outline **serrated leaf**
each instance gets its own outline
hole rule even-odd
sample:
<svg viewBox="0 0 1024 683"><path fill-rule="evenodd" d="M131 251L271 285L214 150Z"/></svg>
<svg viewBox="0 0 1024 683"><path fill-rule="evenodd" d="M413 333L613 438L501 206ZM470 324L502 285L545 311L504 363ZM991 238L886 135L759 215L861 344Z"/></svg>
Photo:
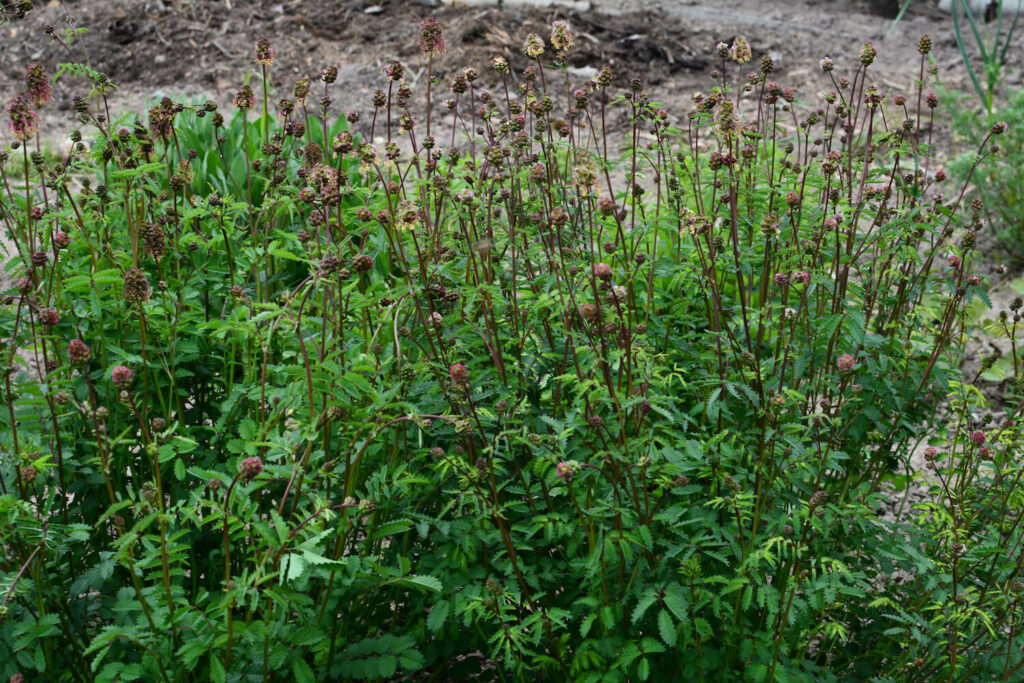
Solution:
<svg viewBox="0 0 1024 683"><path fill-rule="evenodd" d="M658 614L658 623L659 633L663 641L670 647L675 647L677 640L677 635L675 625L670 614L666 610L661 609Z"/></svg>
<svg viewBox="0 0 1024 683"><path fill-rule="evenodd" d="M588 615L582 620L580 628L580 636L585 639L592 626L597 617L597 613L593 613Z"/></svg>
<svg viewBox="0 0 1024 683"><path fill-rule="evenodd" d="M226 672L224 667L219 658L212 653L210 656L210 678L213 683L226 683Z"/></svg>
<svg viewBox="0 0 1024 683"><path fill-rule="evenodd" d="M436 633L442 628L447 618L450 608L450 603L445 600L441 600L433 607L427 619L427 627L432 631Z"/></svg>
<svg viewBox="0 0 1024 683"><path fill-rule="evenodd" d="M631 615L631 621L635 624L641 619L647 610L657 599L657 595L653 589L647 589L641 596Z"/></svg>
<svg viewBox="0 0 1024 683"><path fill-rule="evenodd" d="M316 677L313 671L307 662L299 656L292 659L292 672L294 676L294 680L300 683L316 683Z"/></svg>
<svg viewBox="0 0 1024 683"><path fill-rule="evenodd" d="M670 584L666 589L662 599L664 604L680 622L687 620L688 605L686 597L682 587L678 584Z"/></svg>
<svg viewBox="0 0 1024 683"><path fill-rule="evenodd" d="M440 580L432 576L426 575L412 575L403 577L386 582L386 584L406 586L434 592L440 592L443 586Z"/></svg>

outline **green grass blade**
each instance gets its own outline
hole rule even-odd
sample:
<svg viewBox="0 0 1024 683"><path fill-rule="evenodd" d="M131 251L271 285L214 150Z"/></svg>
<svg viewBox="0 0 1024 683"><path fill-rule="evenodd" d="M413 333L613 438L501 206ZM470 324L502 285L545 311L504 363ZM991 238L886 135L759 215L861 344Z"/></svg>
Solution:
<svg viewBox="0 0 1024 683"><path fill-rule="evenodd" d="M983 103L987 101L986 96L977 78L969 57L966 51L959 20L959 12L954 5L953 17L954 29L958 48L960 52L962 60L974 87L980 98ZM962 5L964 0L961 0Z"/></svg>

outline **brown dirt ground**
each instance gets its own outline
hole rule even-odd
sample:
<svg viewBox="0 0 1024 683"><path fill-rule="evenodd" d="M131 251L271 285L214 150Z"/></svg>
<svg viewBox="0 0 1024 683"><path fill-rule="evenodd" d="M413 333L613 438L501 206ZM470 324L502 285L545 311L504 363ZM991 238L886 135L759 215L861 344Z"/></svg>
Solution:
<svg viewBox="0 0 1024 683"><path fill-rule="evenodd" d="M0 24L0 100L6 101L20 89L25 65L39 60L53 73L70 55L43 33L48 24L63 33L71 16L76 26L89 29L73 47L75 54L109 76L120 89L110 100L114 110L142 111L146 103L163 95L213 97L223 106L251 68L252 43L258 38L269 38L278 53L271 80L288 89L301 75L315 77L326 63L341 66L341 88L333 88L334 111L369 109L368 96L382 84L381 65L399 58L415 76L426 64L416 45L418 24L424 17L435 15L443 25L449 53L434 63L442 84L457 69L473 65L488 79L486 66L493 55L504 54L516 66L526 66L520 47L527 32L547 35L551 20L567 19L579 36L569 56L570 66L582 69L612 65L621 86L637 75L672 112L685 112L691 93L709 85L714 45L741 33L749 39L756 58L770 53L777 63L773 78L809 100L826 85L816 66L821 56L833 56L839 68L854 63L861 42L871 39L880 50L874 70L876 82L889 91L910 91L918 74L917 36L931 33L942 80L954 87L968 87L949 19L926 0L916 0L893 31L891 19L876 12L886 1L858 2L815 0L674 0L667 2L595 0L585 11L579 1L545 7L514 0L501 3L484 0L433 6L438 0L366 0L351 2L304 0L49 0L34 0L40 6L23 19ZM70 98L87 90L82 80L65 75L55 85L56 102L43 129L53 140L74 125Z"/></svg>

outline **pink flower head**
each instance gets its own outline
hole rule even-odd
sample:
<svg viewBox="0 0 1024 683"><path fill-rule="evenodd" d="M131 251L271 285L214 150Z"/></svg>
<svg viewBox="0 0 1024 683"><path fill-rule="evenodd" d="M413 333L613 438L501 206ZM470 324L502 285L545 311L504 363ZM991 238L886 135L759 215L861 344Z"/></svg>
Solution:
<svg viewBox="0 0 1024 683"><path fill-rule="evenodd" d="M809 274L805 271L801 270L793 273L792 280L794 283L807 285L810 280Z"/></svg>
<svg viewBox="0 0 1024 683"><path fill-rule="evenodd" d="M37 62L29 65L26 69L26 74L25 78L26 86L26 91L29 100L33 106L40 108L44 107L51 100L51 88L50 83L46 75L45 67L41 64Z"/></svg>
<svg viewBox="0 0 1024 683"><path fill-rule="evenodd" d="M437 19L433 17L429 17L421 22L419 38L421 54L432 56L438 56L446 53L445 45L440 24Z"/></svg>
<svg viewBox="0 0 1024 683"><path fill-rule="evenodd" d="M87 363L91 357L91 351L84 341L76 339L70 342L68 346L68 353L70 360L73 364L80 365Z"/></svg>
<svg viewBox="0 0 1024 683"><path fill-rule="evenodd" d="M924 454L925 459L929 461L935 460L938 456L938 450L935 446L930 446L925 449Z"/></svg>
<svg viewBox="0 0 1024 683"><path fill-rule="evenodd" d="M263 470L263 464L260 458L255 456L242 459L240 466L240 471L242 476L247 482L250 481L260 474Z"/></svg>
<svg viewBox="0 0 1024 683"><path fill-rule="evenodd" d="M117 388L122 389L126 389L131 383L134 376L134 372L126 366L122 365L118 365L113 368L111 372L112 381Z"/></svg>
<svg viewBox="0 0 1024 683"><path fill-rule="evenodd" d="M566 481L568 481L575 473L575 468L573 463L568 461L560 461L556 467L556 475Z"/></svg>
<svg viewBox="0 0 1024 683"><path fill-rule="evenodd" d="M958 268L961 264L961 259L957 255L953 254L948 257L947 261L950 266L954 268Z"/></svg>
<svg viewBox="0 0 1024 683"><path fill-rule="evenodd" d="M986 442L986 436L984 432L980 430L974 430L970 435L970 440L976 445L980 446Z"/></svg>
<svg viewBox="0 0 1024 683"><path fill-rule="evenodd" d="M593 272L596 277L602 280L610 280L613 274L611 266L605 263L596 263L593 267Z"/></svg>
<svg viewBox="0 0 1024 683"><path fill-rule="evenodd" d="M849 354L842 354L837 361L837 365L839 370L844 372L852 370L855 364L855 360L853 356Z"/></svg>
<svg viewBox="0 0 1024 683"><path fill-rule="evenodd" d="M782 286L786 285L789 281L789 275L785 273L776 273L774 277L774 283L778 286Z"/></svg>
<svg viewBox="0 0 1024 683"><path fill-rule="evenodd" d="M9 128L17 140L24 141L34 137L39 127L39 117L31 107L29 101L19 95L4 107L9 116Z"/></svg>
<svg viewBox="0 0 1024 683"><path fill-rule="evenodd" d="M461 363L455 363L450 365L449 370L450 377L453 382L458 385L468 385L469 381L469 374L465 365Z"/></svg>
<svg viewBox="0 0 1024 683"><path fill-rule="evenodd" d="M40 323L47 328L51 328L59 324L60 318L58 311L53 308L47 308L41 310L39 314Z"/></svg>
<svg viewBox="0 0 1024 683"><path fill-rule="evenodd" d="M994 135L999 135L1003 133L1007 130L1008 124L1004 121L1000 121L993 125L990 132Z"/></svg>
<svg viewBox="0 0 1024 683"><path fill-rule="evenodd" d="M968 278L968 283L973 286L977 286L981 284L982 280L980 275L976 273L972 273Z"/></svg>

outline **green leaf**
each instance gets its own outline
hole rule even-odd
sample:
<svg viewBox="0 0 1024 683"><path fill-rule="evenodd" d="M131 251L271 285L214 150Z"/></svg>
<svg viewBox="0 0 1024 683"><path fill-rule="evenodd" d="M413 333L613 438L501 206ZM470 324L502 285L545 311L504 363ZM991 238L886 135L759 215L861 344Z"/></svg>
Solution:
<svg viewBox="0 0 1024 683"><path fill-rule="evenodd" d="M666 589L665 593L662 599L664 604L680 622L687 619L688 606L686 597L683 588L678 584L670 584Z"/></svg>
<svg viewBox="0 0 1024 683"><path fill-rule="evenodd" d="M410 576L398 578L387 582L383 585L389 584L406 586L432 592L440 592L443 586L440 580L432 576L426 575L410 575Z"/></svg>
<svg viewBox="0 0 1024 683"><path fill-rule="evenodd" d="M294 676L294 680L300 683L316 683L316 677L313 671L307 662L299 656L292 659L292 672Z"/></svg>
<svg viewBox="0 0 1024 683"><path fill-rule="evenodd" d="M641 596L631 615L631 621L635 624L641 619L647 610L657 599L657 593L652 589L647 589Z"/></svg>
<svg viewBox="0 0 1024 683"><path fill-rule="evenodd" d="M442 628L447 618L450 608L450 603L445 600L440 600L433 608L427 618L427 627L432 631L436 633Z"/></svg>
<svg viewBox="0 0 1024 683"><path fill-rule="evenodd" d="M226 672L224 667L219 658L211 652L210 657L210 678L213 683L226 683Z"/></svg>
<svg viewBox="0 0 1024 683"><path fill-rule="evenodd" d="M675 647L677 640L677 635L675 625L669 613L665 610L661 609L658 614L658 623L659 633L663 641L670 647Z"/></svg>
<svg viewBox="0 0 1024 683"><path fill-rule="evenodd" d="M407 531L414 526L414 522L408 519L400 519L385 523L380 526L374 531L373 538L377 539L393 535Z"/></svg>
<svg viewBox="0 0 1024 683"><path fill-rule="evenodd" d="M597 613L591 613L585 617L582 621L580 628L580 636L585 639L592 626L597 617Z"/></svg>

